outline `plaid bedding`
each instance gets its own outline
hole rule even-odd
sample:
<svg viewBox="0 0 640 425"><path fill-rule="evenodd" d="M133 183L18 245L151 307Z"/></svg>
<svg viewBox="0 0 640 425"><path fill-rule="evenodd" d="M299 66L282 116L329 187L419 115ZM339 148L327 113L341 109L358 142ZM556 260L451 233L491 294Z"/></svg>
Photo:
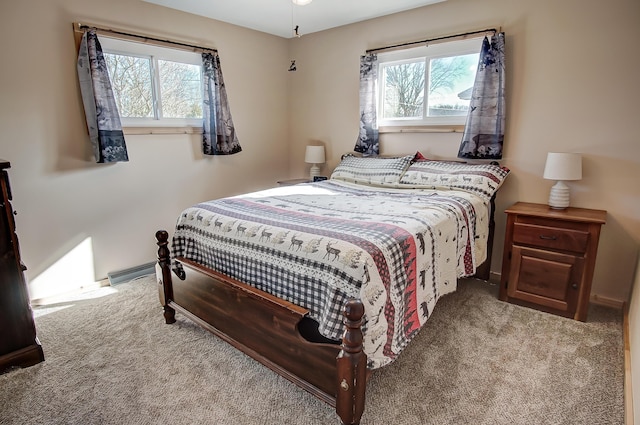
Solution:
<svg viewBox="0 0 640 425"><path fill-rule="evenodd" d="M467 192L384 188L330 180L321 182L284 187L201 203L184 210L178 220L173 239L172 256L186 258L308 309L311 317L318 322L320 334L338 341L343 333L342 308L350 297L359 297L365 305L364 348L371 368L383 367L393 361L426 321L440 297L455 290L458 277L472 274L485 259L488 230L488 205L480 198Z"/></svg>

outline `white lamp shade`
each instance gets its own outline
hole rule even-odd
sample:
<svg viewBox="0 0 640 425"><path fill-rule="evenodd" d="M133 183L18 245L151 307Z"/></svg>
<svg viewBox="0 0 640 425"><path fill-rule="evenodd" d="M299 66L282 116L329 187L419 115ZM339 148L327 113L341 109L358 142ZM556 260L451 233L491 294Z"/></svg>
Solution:
<svg viewBox="0 0 640 425"><path fill-rule="evenodd" d="M566 181L571 180L580 180L582 177L582 159L580 153L559 153L549 152L547 156L543 177L550 180Z"/></svg>
<svg viewBox="0 0 640 425"><path fill-rule="evenodd" d="M569 180L580 180L582 177L582 161L580 153L558 153L550 152L547 156L543 177L550 180L555 180L558 182L551 188L548 203L551 208L558 209L563 209L568 207L570 202L570 194L569 187L562 181Z"/></svg>
<svg viewBox="0 0 640 425"><path fill-rule="evenodd" d="M324 146L307 146L305 156L305 162L312 164L323 164L325 161L325 153Z"/></svg>
<svg viewBox="0 0 640 425"><path fill-rule="evenodd" d="M312 0L292 0L292 1L294 4L302 6L311 3Z"/></svg>

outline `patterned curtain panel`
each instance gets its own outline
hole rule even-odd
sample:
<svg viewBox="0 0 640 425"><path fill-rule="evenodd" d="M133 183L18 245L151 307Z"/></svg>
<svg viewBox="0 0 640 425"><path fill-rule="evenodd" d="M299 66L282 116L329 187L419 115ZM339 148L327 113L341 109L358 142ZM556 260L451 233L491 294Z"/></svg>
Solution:
<svg viewBox="0 0 640 425"><path fill-rule="evenodd" d="M215 53L203 53L202 57L204 81L204 90L203 113L204 118L203 139L203 153L207 155L228 155L237 153L242 151L232 119L220 65L219 54Z"/></svg>
<svg viewBox="0 0 640 425"><path fill-rule="evenodd" d="M378 65L377 55L373 54L361 57L360 70L360 121L359 136L353 151L363 153L363 156L375 156L379 155L379 138L377 126L376 83L377 79Z"/></svg>
<svg viewBox="0 0 640 425"><path fill-rule="evenodd" d="M501 159L504 138L505 116L505 70L504 33L499 33L492 36L491 42L485 37L480 55L478 67L468 114L462 140L458 154L458 158L487 159Z"/></svg>
<svg viewBox="0 0 640 425"><path fill-rule="evenodd" d="M96 163L107 163L123 161L128 161L128 155L121 123L106 64L101 46L96 34L95 30L89 30L83 34L77 61L77 69L88 129Z"/></svg>

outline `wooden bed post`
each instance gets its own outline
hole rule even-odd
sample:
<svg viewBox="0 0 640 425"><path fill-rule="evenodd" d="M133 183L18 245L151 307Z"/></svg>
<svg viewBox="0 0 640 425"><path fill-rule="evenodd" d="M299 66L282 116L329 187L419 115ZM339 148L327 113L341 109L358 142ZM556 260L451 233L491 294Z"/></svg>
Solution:
<svg viewBox="0 0 640 425"><path fill-rule="evenodd" d="M477 278L488 281L490 278L493 245L495 229L495 218L496 206L495 201L497 192L492 195L490 200L489 223L489 229L487 243L487 256L485 262L478 267L474 276ZM498 161L490 161L491 165L499 166Z"/></svg>
<svg viewBox="0 0 640 425"><path fill-rule="evenodd" d="M344 425L358 425L364 409L367 371L367 358L363 351L363 334L361 328L364 311L364 304L359 299L350 299L344 309L344 321L346 328L342 340L341 351L337 357L337 382L336 411Z"/></svg>
<svg viewBox="0 0 640 425"><path fill-rule="evenodd" d="M158 230L156 234L158 249L157 258L158 256L158 262L156 266L156 277L159 285L159 296L161 304L164 309L164 315L166 323L169 324L175 323L175 310L167 304L173 299L173 293L171 272L170 265L170 255L168 247L168 232L164 230Z"/></svg>
<svg viewBox="0 0 640 425"><path fill-rule="evenodd" d="M487 255L485 260L476 270L475 277L486 281L490 280L490 271L492 259L492 254L494 237L495 229L495 212L496 208L495 203L495 194L491 197L490 201L489 224L488 223L489 228L487 242Z"/></svg>

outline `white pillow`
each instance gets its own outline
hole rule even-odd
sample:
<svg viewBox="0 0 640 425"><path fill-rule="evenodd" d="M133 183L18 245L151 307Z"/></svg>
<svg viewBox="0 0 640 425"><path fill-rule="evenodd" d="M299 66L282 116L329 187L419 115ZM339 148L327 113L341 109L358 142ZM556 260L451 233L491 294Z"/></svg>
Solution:
<svg viewBox="0 0 640 425"><path fill-rule="evenodd" d="M399 186L428 188L461 190L473 193L489 201L502 184L511 170L496 164L472 164L453 162L422 160L411 164L401 178Z"/></svg>
<svg viewBox="0 0 640 425"><path fill-rule="evenodd" d="M401 177L410 164L415 155L394 158L366 157L358 157L351 155L344 157L340 164L336 167L331 176L332 179L342 180L361 184L389 186L396 186L399 182Z"/></svg>

